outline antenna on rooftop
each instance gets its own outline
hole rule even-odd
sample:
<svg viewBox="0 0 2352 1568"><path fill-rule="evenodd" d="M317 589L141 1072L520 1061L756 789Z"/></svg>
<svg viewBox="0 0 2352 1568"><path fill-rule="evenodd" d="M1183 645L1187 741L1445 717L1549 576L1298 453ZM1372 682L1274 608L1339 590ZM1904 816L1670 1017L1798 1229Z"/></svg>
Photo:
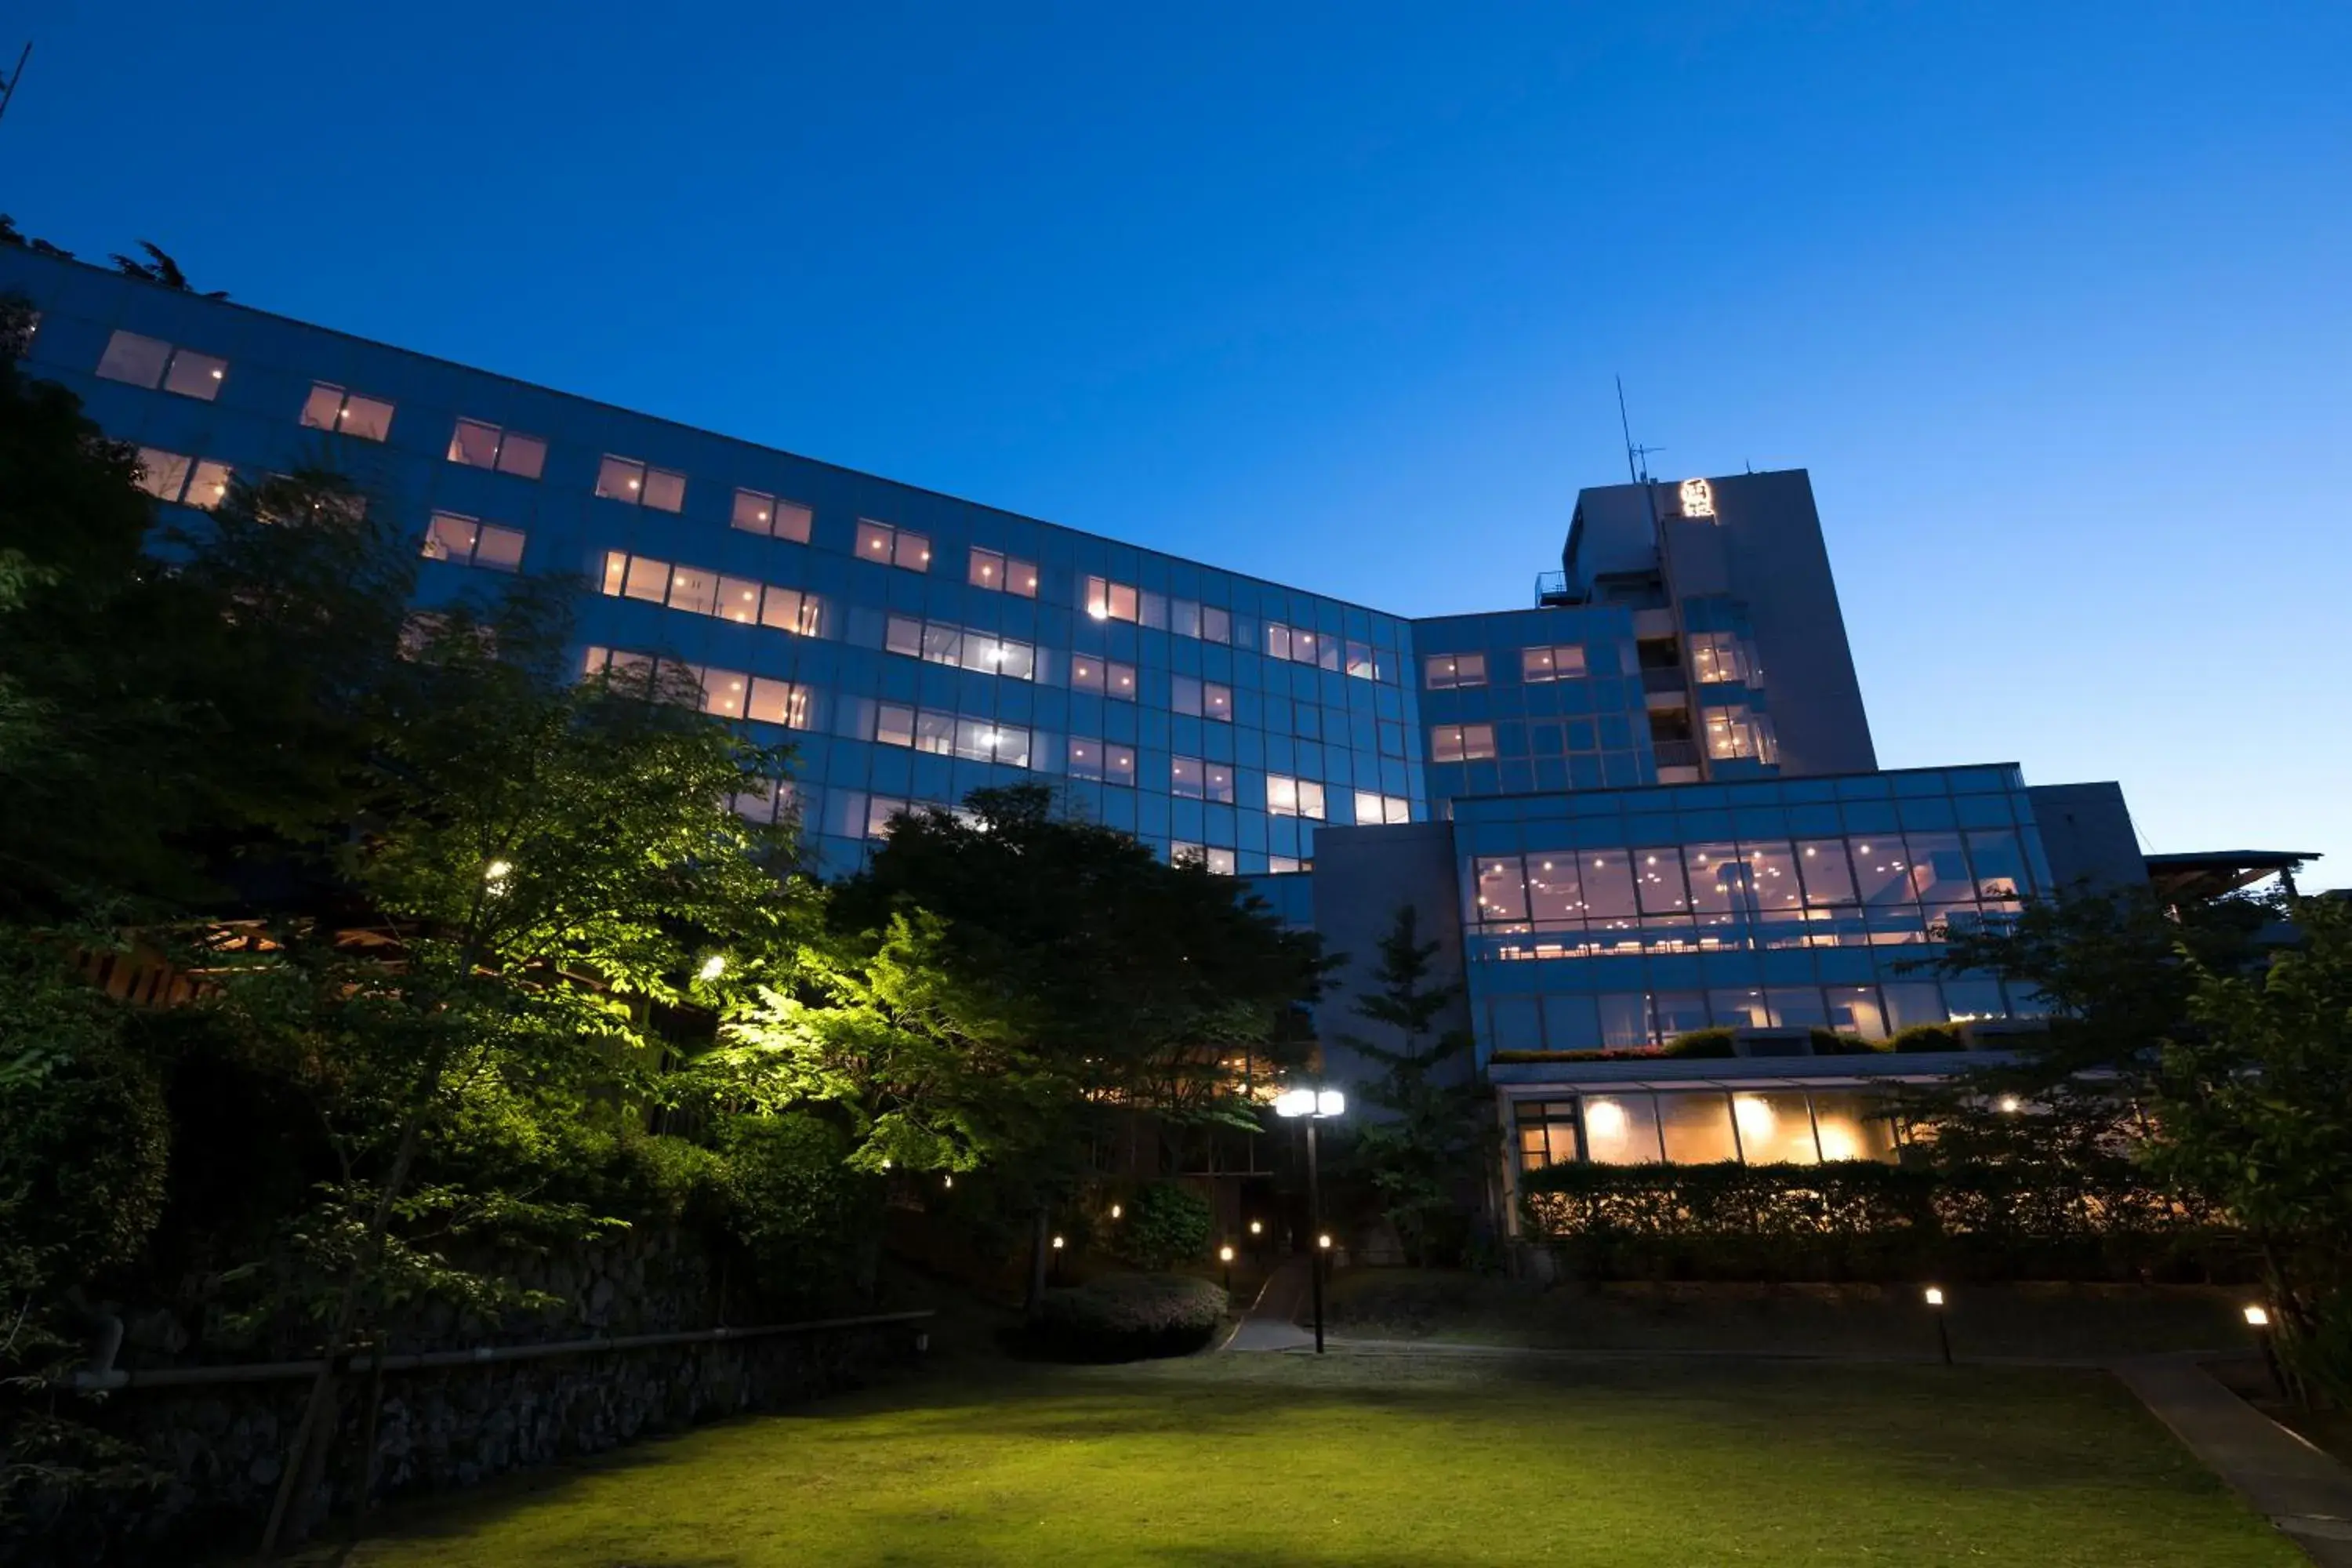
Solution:
<svg viewBox="0 0 2352 1568"><path fill-rule="evenodd" d="M1664 449L1660 447L1637 446L1631 436L1622 376L1615 377L1621 416L1621 429L1623 433L1631 483L1644 484L1651 481L1646 466L1646 457Z"/></svg>
<svg viewBox="0 0 2352 1568"><path fill-rule="evenodd" d="M33 46L29 39L25 45L15 70L5 79L5 84L0 84L0 116L4 116L24 73Z"/></svg>

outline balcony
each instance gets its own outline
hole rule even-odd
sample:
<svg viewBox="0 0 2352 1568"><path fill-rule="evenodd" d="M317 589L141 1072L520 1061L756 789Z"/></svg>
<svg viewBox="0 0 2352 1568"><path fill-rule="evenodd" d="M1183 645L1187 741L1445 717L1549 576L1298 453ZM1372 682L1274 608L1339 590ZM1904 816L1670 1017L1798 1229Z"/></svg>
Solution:
<svg viewBox="0 0 2352 1568"><path fill-rule="evenodd" d="M1697 743L1693 740L1654 739L1653 745L1656 763L1662 772L1669 767L1696 769L1699 764L1700 758Z"/></svg>

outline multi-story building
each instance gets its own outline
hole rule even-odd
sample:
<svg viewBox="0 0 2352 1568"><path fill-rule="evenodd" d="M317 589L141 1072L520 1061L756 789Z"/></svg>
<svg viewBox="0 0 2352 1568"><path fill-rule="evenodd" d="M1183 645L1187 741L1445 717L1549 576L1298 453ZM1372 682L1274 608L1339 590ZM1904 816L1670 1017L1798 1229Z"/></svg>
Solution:
<svg viewBox="0 0 2352 1568"><path fill-rule="evenodd" d="M426 608L485 573L563 573L581 580L581 668L656 659L690 667L712 711L796 745L796 776L744 811L797 810L819 869L851 870L908 803L953 804L981 785L1045 781L1082 814L1239 879L1354 958L1327 1016L1334 1063L1379 931L1409 903L1468 978L1462 1017L1526 1159L1759 1156L1721 1062L1584 1058L1646 1048L1710 1025L1777 1050L1810 1026L1880 1038L1912 1023L2000 1019L2032 1007L1990 978L1944 979L1918 968L1948 924L1990 919L2067 880L2146 877L2120 793L2112 784L2031 789L2011 764L1879 772L1807 475L1787 471L1588 489L1532 607L1416 621L68 261L2 248L0 280L40 310L29 369L72 388L106 431L139 447L145 485L164 506L205 508L238 476L322 464L349 473L416 538ZM1758 1058L1741 1068L1774 1079L1782 1133L1804 1100L1810 1141L1768 1140L1773 1158L1878 1150L1839 1105L1872 1073L1934 1070L1928 1058Z"/></svg>

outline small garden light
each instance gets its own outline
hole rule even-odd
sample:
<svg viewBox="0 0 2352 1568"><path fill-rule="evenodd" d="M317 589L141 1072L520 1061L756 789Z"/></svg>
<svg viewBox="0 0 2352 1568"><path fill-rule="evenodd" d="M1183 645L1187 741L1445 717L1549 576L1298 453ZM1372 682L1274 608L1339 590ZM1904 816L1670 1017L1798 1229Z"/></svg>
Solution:
<svg viewBox="0 0 2352 1568"><path fill-rule="evenodd" d="M1924 1289L1924 1300L1933 1313L1937 1328L1939 1348L1943 1363L1948 1365L1953 1364L1953 1357L1944 1310L1946 1303L1946 1294L1939 1286L1930 1285Z"/></svg>
<svg viewBox="0 0 2352 1568"><path fill-rule="evenodd" d="M1114 1220L1121 1219L1123 1212L1122 1205L1115 1203L1109 1208L1109 1217Z"/></svg>
<svg viewBox="0 0 2352 1568"><path fill-rule="evenodd" d="M1230 1294L1232 1288L1232 1267L1235 1255L1235 1249L1230 1243L1221 1247L1219 1250L1219 1258L1223 1268L1223 1288Z"/></svg>
<svg viewBox="0 0 2352 1568"><path fill-rule="evenodd" d="M1999 1110L2004 1114L2016 1114L2021 1108L2021 1103L2019 1098L2013 1095L2001 1096L1999 1101Z"/></svg>
<svg viewBox="0 0 2352 1568"><path fill-rule="evenodd" d="M2259 1303L2248 1303L2242 1309L2243 1319L2257 1339L2263 1352L2264 1363L2273 1386L2283 1399L2287 1395L2287 1386L2276 1352L2271 1316L2266 1306Z"/></svg>
<svg viewBox="0 0 2352 1568"><path fill-rule="evenodd" d="M2258 1304L2249 1304L2243 1310L2244 1320L2249 1326L2258 1330L2267 1329L2271 1322L2266 1308Z"/></svg>
<svg viewBox="0 0 2352 1568"><path fill-rule="evenodd" d="M1055 1235L1051 1240L1051 1246L1054 1250L1059 1251L1065 1248L1065 1238L1059 1235Z"/></svg>
<svg viewBox="0 0 2352 1568"><path fill-rule="evenodd" d="M1328 1233L1318 1234L1318 1248L1328 1251L1332 1245L1332 1237Z"/></svg>
<svg viewBox="0 0 2352 1568"><path fill-rule="evenodd" d="M1249 1232L1251 1236L1255 1237L1263 1236L1263 1222L1254 1219L1249 1222Z"/></svg>

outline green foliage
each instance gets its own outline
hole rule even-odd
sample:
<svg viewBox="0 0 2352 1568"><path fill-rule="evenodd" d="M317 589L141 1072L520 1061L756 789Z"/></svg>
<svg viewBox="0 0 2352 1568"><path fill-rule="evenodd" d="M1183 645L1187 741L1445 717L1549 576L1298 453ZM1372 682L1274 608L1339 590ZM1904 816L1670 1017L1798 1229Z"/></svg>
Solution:
<svg viewBox="0 0 2352 1568"><path fill-rule="evenodd" d="M1733 1029L1728 1026L1717 1026L1687 1032L1676 1037L1664 1047L1660 1054L1670 1058L1729 1058L1736 1055Z"/></svg>
<svg viewBox="0 0 2352 1568"><path fill-rule="evenodd" d="M719 1221L751 1265L755 1281L769 1299L801 1302L823 1297L870 1268L882 1221L881 1183L846 1163L852 1139L836 1124L811 1114L734 1116L719 1125L715 1190L725 1202Z"/></svg>
<svg viewBox="0 0 2352 1568"><path fill-rule="evenodd" d="M1357 1015L1394 1030L1402 1044L1393 1047L1354 1037L1343 1037L1351 1048L1383 1067L1381 1076L1359 1087L1360 1097L1385 1115L1364 1116L1356 1129L1352 1155L1415 1262L1426 1267L1433 1253L1459 1240L1450 1233L1463 1209L1462 1189L1476 1181L1487 1138L1479 1089L1463 1064L1473 1044L1469 1031L1438 1027L1462 994L1461 984L1428 984L1438 943L1419 941L1415 910L1402 907L1381 943L1377 990L1358 1000Z"/></svg>
<svg viewBox="0 0 2352 1568"><path fill-rule="evenodd" d="M1205 1257L1213 1226L1213 1211L1208 1200L1188 1186L1174 1182L1152 1182L1139 1186L1123 1201L1123 1214L1113 1235L1118 1253L1147 1270L1160 1270Z"/></svg>
<svg viewBox="0 0 2352 1568"><path fill-rule="evenodd" d="M1208 1342L1228 1306L1223 1290L1212 1281L1190 1276L1161 1274L1122 1274L1099 1277L1078 1287L1046 1291L1031 1337L1037 1347L1060 1359L1120 1361L1189 1353Z"/></svg>
<svg viewBox="0 0 2352 1568"><path fill-rule="evenodd" d="M1860 1161L1809 1165L1562 1163L1522 1174L1521 1205L1528 1234L1563 1244L1580 1268L1597 1277L1686 1277L1728 1279L1919 1279L1938 1271L1958 1278L2131 1278L2147 1272L2191 1273L2229 1266L2226 1229L2216 1211L2186 1209L2168 1191L2124 1169L2053 1193L2035 1171L1979 1164L1944 1171Z"/></svg>
<svg viewBox="0 0 2352 1568"><path fill-rule="evenodd" d="M1958 1052L1966 1049L1966 1041L1958 1026L1947 1024L1918 1024L1901 1029L1889 1040L1889 1048L1897 1053L1935 1053Z"/></svg>
<svg viewBox="0 0 2352 1568"><path fill-rule="evenodd" d="M2189 954L2189 1027L2166 1043L2150 1098L2157 1135L2147 1152L2151 1167L2226 1207L2259 1248L2273 1302L2280 1352L2294 1371L2341 1405L2352 1405L2352 900L2298 900L2289 909L2299 940L2259 968L2224 969Z"/></svg>

